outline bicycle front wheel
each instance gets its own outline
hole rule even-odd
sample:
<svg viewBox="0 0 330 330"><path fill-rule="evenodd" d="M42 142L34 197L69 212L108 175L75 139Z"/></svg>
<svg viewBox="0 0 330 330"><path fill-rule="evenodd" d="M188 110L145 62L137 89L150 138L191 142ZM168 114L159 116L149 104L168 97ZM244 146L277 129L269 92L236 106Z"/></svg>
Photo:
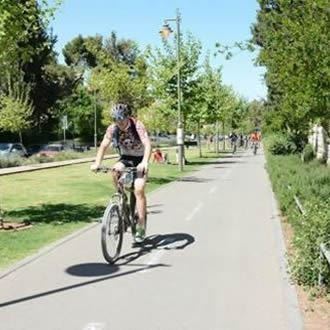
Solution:
<svg viewBox="0 0 330 330"><path fill-rule="evenodd" d="M105 211L102 219L101 238L101 243L103 255L106 261L112 264L116 261L120 253L122 245L124 228L123 227L123 221L120 212L118 204L109 204Z"/></svg>

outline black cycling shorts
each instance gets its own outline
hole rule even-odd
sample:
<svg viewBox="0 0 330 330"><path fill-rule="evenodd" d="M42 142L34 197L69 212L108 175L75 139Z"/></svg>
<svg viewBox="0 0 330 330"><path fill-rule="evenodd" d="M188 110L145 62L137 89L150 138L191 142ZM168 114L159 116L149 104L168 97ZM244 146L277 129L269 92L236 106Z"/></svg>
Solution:
<svg viewBox="0 0 330 330"><path fill-rule="evenodd" d="M135 156L121 155L119 159L119 162L123 163L125 166L126 167L135 167L140 163L142 162L143 158L143 156Z"/></svg>

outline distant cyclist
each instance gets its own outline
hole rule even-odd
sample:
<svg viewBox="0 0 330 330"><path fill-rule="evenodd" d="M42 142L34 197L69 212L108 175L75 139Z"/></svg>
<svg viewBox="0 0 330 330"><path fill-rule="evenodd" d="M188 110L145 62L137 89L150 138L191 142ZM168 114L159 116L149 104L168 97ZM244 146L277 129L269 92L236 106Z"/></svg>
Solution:
<svg viewBox="0 0 330 330"><path fill-rule="evenodd" d="M130 110L127 104L119 103L111 107L110 114L114 121L107 129L97 154L95 162L91 166L91 170L95 171L99 168L103 159L106 150L110 145L118 150L120 157L114 168L117 173L113 173L113 178L115 185L117 185L118 175L125 167L137 167L137 177L134 182L137 210L139 218L136 230L135 240L138 244L144 241L146 233L145 227L146 211L146 198L145 194L146 176L148 169L148 165L151 154L151 143L147 132L142 122L130 116Z"/></svg>
<svg viewBox="0 0 330 330"><path fill-rule="evenodd" d="M250 137L250 141L253 143L254 142L259 143L261 140L261 133L256 129L251 133Z"/></svg>
<svg viewBox="0 0 330 330"><path fill-rule="evenodd" d="M261 135L259 131L256 129L251 133L250 137L251 147L253 150L253 152L256 156L257 150L259 148L259 144L261 139Z"/></svg>
<svg viewBox="0 0 330 330"><path fill-rule="evenodd" d="M231 152L235 153L237 149L238 135L234 132L232 132L229 136L231 142L231 146L233 151Z"/></svg>

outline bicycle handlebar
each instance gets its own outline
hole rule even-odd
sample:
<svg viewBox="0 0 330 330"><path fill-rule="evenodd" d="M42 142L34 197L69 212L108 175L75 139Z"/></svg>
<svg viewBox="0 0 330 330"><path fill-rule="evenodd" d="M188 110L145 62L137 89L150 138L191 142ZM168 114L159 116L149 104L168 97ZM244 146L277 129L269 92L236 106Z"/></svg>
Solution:
<svg viewBox="0 0 330 330"><path fill-rule="evenodd" d="M115 168L114 167L100 166L95 171L96 173L100 172L105 173L107 173L111 171L117 171L123 173L137 172L137 167L132 167L124 168L124 169L119 171Z"/></svg>

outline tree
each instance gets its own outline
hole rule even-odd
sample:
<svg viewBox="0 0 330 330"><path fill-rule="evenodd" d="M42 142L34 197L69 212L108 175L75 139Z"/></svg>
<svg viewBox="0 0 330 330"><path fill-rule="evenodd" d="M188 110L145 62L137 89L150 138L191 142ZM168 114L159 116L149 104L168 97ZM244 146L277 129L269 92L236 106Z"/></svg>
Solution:
<svg viewBox="0 0 330 330"><path fill-rule="evenodd" d="M0 129L14 133L19 134L20 140L22 143L22 131L23 131L31 126L31 116L33 108L28 96L29 91L29 87L22 81L20 81L15 83L9 82L9 91L8 95L0 95Z"/></svg>
<svg viewBox="0 0 330 330"><path fill-rule="evenodd" d="M13 6L7 7L11 20L18 22L17 24L9 22L3 35L2 41L9 47L1 52L0 61L0 67L1 71L0 80L0 92L7 96L9 92L6 82L9 76L11 81L19 81L23 75L23 82L29 86L29 91L27 96L31 101L33 108L32 118L31 119L33 124L38 126L40 132L43 125L48 124L47 131L49 131L52 115L52 111L58 96L56 88L61 79L57 81L49 81L50 76L47 70L48 66L56 66L55 54L53 48L56 38L47 32L47 27L49 20L54 11L54 7L50 7L46 1L24 0L13 1ZM22 35L16 35L22 31Z"/></svg>
<svg viewBox="0 0 330 330"><path fill-rule="evenodd" d="M43 26L47 26L51 18L54 14L61 1L57 0L53 1L53 6L49 5L47 0L41 0L37 2L36 0L18 0L14 1L10 0L0 0L0 70L9 69L7 66L22 60L26 62L31 58L31 55L36 53L38 49L44 47L44 45L27 45L23 49L20 44L26 41L36 32L35 22L37 18L42 20Z"/></svg>
<svg viewBox="0 0 330 330"><path fill-rule="evenodd" d="M295 1L275 0L259 0L260 7L257 17L257 21L253 27L253 42L261 48L258 58L258 64L265 66L267 70L265 78L268 89L267 112L267 123L275 129L286 129L295 134L307 134L310 121L320 118L326 121L330 119L329 102L330 61L329 52L329 21L328 0L299 0Z"/></svg>
<svg viewBox="0 0 330 330"><path fill-rule="evenodd" d="M157 135L162 132L173 132L176 130L177 114L167 108L167 106L160 102L155 101L148 106L141 108L138 113L138 117L145 125L148 129L148 131L153 132Z"/></svg>
<svg viewBox="0 0 330 330"><path fill-rule="evenodd" d="M238 96L233 92L232 88L223 84L222 79L221 68L214 68L211 66L209 56L207 56L201 73L198 80L198 86L195 92L195 109L190 115L190 121L198 123L199 127L206 124L207 125L213 124L213 128L209 134L218 136L220 132L220 123L222 123L222 134L225 134L225 126L234 127L232 126L238 127L242 108ZM218 139L216 139L217 143L216 151L219 151Z"/></svg>
<svg viewBox="0 0 330 330"><path fill-rule="evenodd" d="M172 117L177 118L177 102L178 98L177 85L177 79L178 65L176 51L176 36L173 41L164 41L162 49L148 49L148 74L150 81L150 90L152 97L163 105L158 110L167 112L170 111L174 114ZM190 34L185 37L181 37L180 54L180 77L182 101L181 107L183 114L184 121L188 119L188 115L192 110L192 105L198 78L199 60L201 52L201 43ZM172 125L176 125L175 121Z"/></svg>
<svg viewBox="0 0 330 330"><path fill-rule="evenodd" d="M92 141L94 133L94 112L96 109L97 126L98 130L97 135L99 135L103 129L101 122L101 116L102 108L100 104L94 99L94 96L87 92L87 89L82 86L78 86L71 95L67 97L61 102L59 106L59 110L57 114L59 121L66 114L70 123L69 131L72 136L79 136L79 138L85 141Z"/></svg>
<svg viewBox="0 0 330 330"><path fill-rule="evenodd" d="M110 70L106 68L97 68L93 71L90 82L91 87L98 90L102 99L108 103L123 102L128 103L134 109L138 109L145 105L146 99L146 85L145 76L137 74L132 74L131 68L124 64L118 63L113 65L112 69Z"/></svg>
<svg viewBox="0 0 330 330"><path fill-rule="evenodd" d="M68 66L87 68L92 68L97 66L98 62L97 53L102 50L103 45L103 38L97 35L94 37L88 37L84 38L80 35L73 39L65 45L62 51L65 61Z"/></svg>
<svg viewBox="0 0 330 330"><path fill-rule="evenodd" d="M118 39L116 32L112 31L109 37L105 41L105 45L104 47L106 54L110 55L113 61L119 63L123 63L129 66L134 65L139 55L139 50L136 42L132 40L128 39Z"/></svg>

